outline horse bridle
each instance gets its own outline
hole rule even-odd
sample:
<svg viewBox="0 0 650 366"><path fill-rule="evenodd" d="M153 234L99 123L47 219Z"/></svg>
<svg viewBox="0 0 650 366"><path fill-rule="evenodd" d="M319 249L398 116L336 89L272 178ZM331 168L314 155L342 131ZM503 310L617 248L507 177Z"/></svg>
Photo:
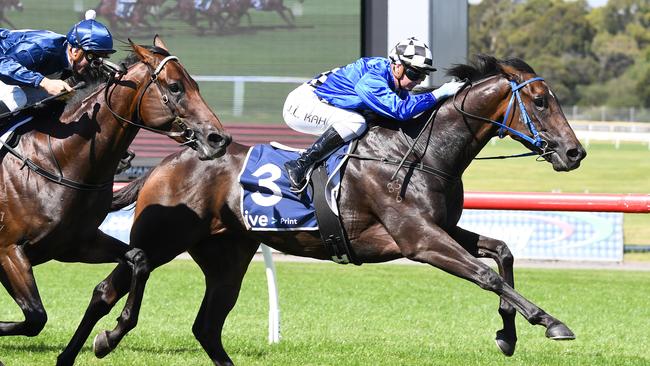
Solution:
<svg viewBox="0 0 650 366"><path fill-rule="evenodd" d="M174 104L169 98L157 81L157 77L168 62L172 60L178 61L178 58L174 56L166 56L151 74L152 75L148 83L140 94L136 107L136 115L140 121L140 105L145 92L153 82L156 84L162 96L162 100L163 104L167 105L175 116L174 122L184 130L181 132L173 132L152 128L124 118L118 115L112 108L110 104L110 96L115 88L112 88L109 96L110 84L116 85L116 81L115 74L119 75L118 80L126 73L126 69L109 62L100 58L94 59L98 61L92 66L100 68L104 68L109 76L109 80L106 84L105 89L105 98L107 107L114 117L122 121L147 130L172 137L176 137L180 136L188 140L182 144L190 144L195 142L194 131L186 128L181 118L174 113L176 106L172 107L168 106L170 101ZM42 167L30 159L25 157L7 144L0 140L2 147L23 162L23 167L27 167L34 172L51 181L69 188L92 191L99 191L107 189L113 186L113 180L98 184L91 184L83 183L71 180L64 177L60 166L52 150L51 141L48 135L48 146L59 174L57 174ZM74 89L82 88L84 84L79 83Z"/></svg>
<svg viewBox="0 0 650 366"><path fill-rule="evenodd" d="M105 99L107 108L115 118L121 121L143 129L167 136L171 138L177 137L181 137L186 140L182 145L192 145L196 143L195 131L187 127L182 118L178 116L178 105L167 94L158 80L158 76L169 61L178 61L178 57L170 55L165 57L158 65L155 70L151 70L151 66L147 65L151 76L147 83L137 97L136 107L134 112L136 119L135 121L125 118L117 114L113 109L111 103L111 97L117 83L124 74L117 73L119 76L116 81L114 77L107 83L105 90ZM171 123L181 129L181 131L169 131L147 126L141 123L142 119L141 114L141 106L145 93L152 84L155 84L161 96L161 102L168 107L174 116L174 118ZM113 84L113 88L109 87Z"/></svg>
<svg viewBox="0 0 650 366"><path fill-rule="evenodd" d="M464 110L456 104L456 100L457 96L468 84L470 88L474 85L469 81L458 91L454 94L453 101L454 108L461 114L466 117L483 121L499 126L498 135L499 138L504 138L507 131L524 140L539 149L539 153L532 151L526 153L514 155L482 158L475 158L476 160L493 159L500 159L538 155L538 160L541 160L544 156L554 153L551 151L547 151L548 143L541 137L530 116L521 98L520 91L524 86L537 81L544 81L543 77L534 77L518 84L514 80L509 80L512 93L505 113L502 122L497 121L470 113ZM514 106L515 98L520 111L520 119L530 132L532 137L518 131L508 126L508 121L515 113L510 114ZM464 94L466 98L470 91Z"/></svg>

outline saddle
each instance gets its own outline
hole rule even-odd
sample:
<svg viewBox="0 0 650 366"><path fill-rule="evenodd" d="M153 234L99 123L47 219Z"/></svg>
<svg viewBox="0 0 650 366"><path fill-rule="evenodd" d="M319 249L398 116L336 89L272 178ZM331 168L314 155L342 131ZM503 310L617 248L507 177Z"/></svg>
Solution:
<svg viewBox="0 0 650 366"><path fill-rule="evenodd" d="M5 145L11 147L9 148L14 148L18 145L23 134L30 130L24 126L25 124L33 119L33 117L20 114L20 115L4 119L6 120L0 120L0 150L4 150L3 149Z"/></svg>
<svg viewBox="0 0 650 366"><path fill-rule="evenodd" d="M239 178L242 196L240 209L247 229L253 231L319 231L324 244L333 261L342 264L353 263L358 264L349 246L349 242L338 215L337 199L343 170L350 152L354 145L347 144L342 146L322 163L316 166L310 182L311 186L300 194L291 191L289 179L283 167L285 162L296 158L301 151L275 143L256 145L250 148Z"/></svg>

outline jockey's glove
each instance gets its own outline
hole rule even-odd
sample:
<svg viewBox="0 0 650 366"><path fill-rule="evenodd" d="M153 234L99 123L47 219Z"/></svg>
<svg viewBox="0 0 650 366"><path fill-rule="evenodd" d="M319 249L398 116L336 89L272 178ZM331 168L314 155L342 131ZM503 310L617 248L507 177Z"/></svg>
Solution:
<svg viewBox="0 0 650 366"><path fill-rule="evenodd" d="M452 81L444 84L437 89L431 92L436 99L437 100L441 100L450 96L454 95L465 83L460 81Z"/></svg>

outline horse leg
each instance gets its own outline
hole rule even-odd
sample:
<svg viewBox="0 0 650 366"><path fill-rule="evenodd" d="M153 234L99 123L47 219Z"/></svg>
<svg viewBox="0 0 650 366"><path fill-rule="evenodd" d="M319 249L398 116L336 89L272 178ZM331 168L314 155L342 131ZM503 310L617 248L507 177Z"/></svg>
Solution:
<svg viewBox="0 0 650 366"><path fill-rule="evenodd" d="M508 285L514 288L513 256L506 244L502 241L483 236L457 227L452 237L470 253L477 257L485 257L493 259L496 263L501 277L505 280ZM495 341L502 352L507 356L512 356L515 350L516 342L517 341L515 319L516 311L512 305L503 298L500 299L499 312L503 321L503 328L497 332Z"/></svg>
<svg viewBox="0 0 650 366"><path fill-rule="evenodd" d="M230 237L227 241L221 237L217 240L207 240L192 248L189 252L204 273L206 281L206 288L203 300L192 328L193 334L216 366L230 366L234 364L223 347L221 339L222 330L225 319L234 306L238 297L244 275L253 256L259 244L252 241L246 241L242 242L241 238Z"/></svg>
<svg viewBox="0 0 650 366"><path fill-rule="evenodd" d="M419 217L410 216L400 219L400 223L412 221L413 225L396 225L387 229L394 237L405 257L418 262L427 263L454 275L470 281L485 289L493 292L512 305L530 324L546 326L546 337L557 340L572 339L576 337L568 327L558 320L521 295L500 276L488 266L475 258L440 228L429 224Z"/></svg>
<svg viewBox="0 0 650 366"><path fill-rule="evenodd" d="M138 264L133 266L129 292L125 305L118 319L116 327L111 331L104 331L99 333L95 338L93 342L93 350L97 358L103 358L116 348L119 343L127 333L136 327L147 281L151 272L154 268L150 267L143 249L135 248L127 252L127 261Z"/></svg>
<svg viewBox="0 0 650 366"><path fill-rule="evenodd" d="M3 16L2 19L5 23L7 23L8 26L9 24L9 28L12 29L16 29L15 25L7 18Z"/></svg>
<svg viewBox="0 0 650 366"><path fill-rule="evenodd" d="M282 6L281 8L277 10L278 13L287 24L292 27L295 26L295 18L293 13L291 9L283 5ZM289 16L288 18L286 14L290 15Z"/></svg>
<svg viewBox="0 0 650 366"><path fill-rule="evenodd" d="M57 366L72 365L75 359L92 330L99 320L110 312L114 306L128 291L131 278L131 269L128 267L133 264L120 263L111 273L110 275L96 286L93 292L90 302L81 322L75 332L65 349L57 358Z"/></svg>
<svg viewBox="0 0 650 366"><path fill-rule="evenodd" d="M137 324L145 288L151 271L156 268L170 261L187 248L187 243L197 243L203 235L202 223L193 211L187 212L183 206L177 209L170 208L162 209L153 208L145 209L138 213L131 231L131 244L135 249L128 253L134 256L128 260L140 264L133 269L128 298L113 330L100 332L94 339L93 348L95 355L100 358L104 357L117 347L119 343ZM176 230L182 226L185 230Z"/></svg>
<svg viewBox="0 0 650 366"><path fill-rule="evenodd" d="M144 271L148 271L148 265L141 249L133 248L97 229L94 241L82 246L77 247L74 251L68 252L56 258L61 261L72 262L99 263L120 262L116 269L94 289L90 303L81 322L72 338L62 353L58 356L57 365L71 365L76 357L95 324L110 311L117 301L127 292L129 281Z"/></svg>
<svg viewBox="0 0 650 366"><path fill-rule="evenodd" d="M21 309L25 317L24 322L0 322L0 336L19 335L23 335L31 337L38 335L44 327L47 321L47 315L41 300L33 274L31 263L25 254L21 246L13 244L0 250L0 280L11 296Z"/></svg>

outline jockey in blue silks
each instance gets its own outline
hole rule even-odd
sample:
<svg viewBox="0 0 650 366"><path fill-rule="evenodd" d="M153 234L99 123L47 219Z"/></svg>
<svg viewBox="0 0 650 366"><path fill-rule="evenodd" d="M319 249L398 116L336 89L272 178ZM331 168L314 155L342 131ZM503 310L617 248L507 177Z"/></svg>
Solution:
<svg viewBox="0 0 650 366"><path fill-rule="evenodd" d="M62 80L46 77L55 74L74 74L83 75L93 59L99 57L104 58L115 52L111 33L106 26L94 20L95 12L90 9L86 14L86 19L79 22L70 29L66 36L45 30L9 30L0 28L0 113L13 111L26 105L27 99L24 88L41 88L51 95L55 95L64 91L71 91L72 87Z"/></svg>
<svg viewBox="0 0 650 366"><path fill-rule="evenodd" d="M303 152L297 160L286 162L285 167L292 185L291 190L298 193L305 188L314 165L328 156L345 142L361 136L366 129L366 121L361 112L371 111L380 115L401 121L408 120L432 107L445 98L454 94L463 86L462 82L448 82L432 92L414 95L409 92L424 80L429 73L435 71L431 51L425 43L411 37L400 42L391 50L388 58L378 57L362 58L353 63L321 74L296 89L289 94L284 104L283 117L288 126L297 131L320 136L312 146Z"/></svg>

